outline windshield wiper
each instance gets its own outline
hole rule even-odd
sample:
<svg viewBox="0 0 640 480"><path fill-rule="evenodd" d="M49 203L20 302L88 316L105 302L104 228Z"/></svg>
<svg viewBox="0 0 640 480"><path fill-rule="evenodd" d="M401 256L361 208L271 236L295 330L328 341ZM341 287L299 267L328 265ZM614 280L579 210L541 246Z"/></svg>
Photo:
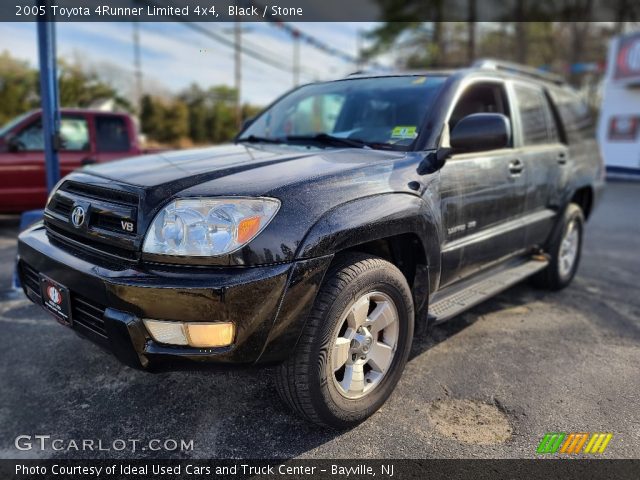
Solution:
<svg viewBox="0 0 640 480"><path fill-rule="evenodd" d="M241 138L237 140L238 142L261 143L271 143L276 144L285 143L283 139L264 137L257 136L251 135L245 138Z"/></svg>
<svg viewBox="0 0 640 480"><path fill-rule="evenodd" d="M369 142L359 139L337 137L324 133L313 135L290 135L283 138L274 138L251 135L247 137L238 139L237 142L260 143L280 144L293 143L317 143L325 145L342 146L357 148L392 149L392 145L385 143L373 142Z"/></svg>
<svg viewBox="0 0 640 480"><path fill-rule="evenodd" d="M313 135L291 135L286 137L286 140L294 142L314 142L327 145L342 146L357 148L361 148L370 147L369 143L362 140L356 139L337 137L324 133Z"/></svg>

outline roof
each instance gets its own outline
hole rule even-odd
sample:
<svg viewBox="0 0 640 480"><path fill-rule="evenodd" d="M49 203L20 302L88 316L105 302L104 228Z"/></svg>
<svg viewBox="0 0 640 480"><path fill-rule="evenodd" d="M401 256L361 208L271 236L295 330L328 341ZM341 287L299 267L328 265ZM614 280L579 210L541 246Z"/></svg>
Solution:
<svg viewBox="0 0 640 480"><path fill-rule="evenodd" d="M398 70L378 71L356 71L345 78L365 78L378 77L405 76L452 75L457 73L466 72L470 73L475 72L492 73L499 78L519 78L534 81L546 82L558 85L562 85L566 84L564 78L559 75L516 63L490 59L483 59L475 62L469 67L465 67L458 69L407 70L403 71Z"/></svg>

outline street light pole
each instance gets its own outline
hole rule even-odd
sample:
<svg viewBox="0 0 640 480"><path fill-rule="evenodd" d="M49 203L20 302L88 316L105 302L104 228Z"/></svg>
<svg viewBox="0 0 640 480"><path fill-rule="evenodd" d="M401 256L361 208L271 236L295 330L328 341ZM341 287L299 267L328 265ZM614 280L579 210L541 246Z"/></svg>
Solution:
<svg viewBox="0 0 640 480"><path fill-rule="evenodd" d="M60 172L58 154L60 143L59 133L60 119L59 100L57 78L55 32L55 24L48 15L37 22L39 57L41 104L42 104L42 122L44 135L46 183L47 191L50 193L60 178ZM47 2L39 2L48 8ZM47 12L51 11L47 8Z"/></svg>
<svg viewBox="0 0 640 480"><path fill-rule="evenodd" d="M46 181L47 192L51 192L60 178L60 171L58 155L60 144L59 130L60 126L60 116L56 61L55 25L50 16L50 10L47 0L39 0L37 5L45 7L46 15L37 21L39 68L40 92L41 96L41 117L44 139L44 146ZM44 210L30 210L22 213L19 230L22 231L43 218ZM16 261L12 279L13 290L19 291L20 287L17 262Z"/></svg>

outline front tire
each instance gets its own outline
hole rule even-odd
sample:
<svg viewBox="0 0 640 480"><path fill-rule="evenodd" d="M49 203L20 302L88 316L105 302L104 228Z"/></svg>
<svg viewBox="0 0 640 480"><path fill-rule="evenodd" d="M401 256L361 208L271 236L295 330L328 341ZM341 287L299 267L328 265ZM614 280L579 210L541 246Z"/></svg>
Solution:
<svg viewBox="0 0 640 480"><path fill-rule="evenodd" d="M378 410L391 394L400 378L409 354L413 336L414 314L411 291L402 273L391 263L374 256L352 253L337 259L329 270L295 350L276 375L276 384L279 394L287 405L303 417L315 423L335 428L349 428L361 422Z"/></svg>
<svg viewBox="0 0 640 480"><path fill-rule="evenodd" d="M584 216L580 207L576 204L570 203L565 210L562 218L552 234L547 251L550 257L549 267L533 277L534 284L538 287L553 290L561 290L570 284L576 274L580 260L583 240Z"/></svg>

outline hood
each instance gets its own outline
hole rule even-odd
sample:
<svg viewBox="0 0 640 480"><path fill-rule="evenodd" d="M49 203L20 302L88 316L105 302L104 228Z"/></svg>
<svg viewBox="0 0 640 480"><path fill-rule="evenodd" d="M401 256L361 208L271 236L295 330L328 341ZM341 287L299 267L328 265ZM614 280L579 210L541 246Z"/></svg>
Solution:
<svg viewBox="0 0 640 480"><path fill-rule="evenodd" d="M142 187L150 194L157 193L163 198L188 189L190 195L261 195L296 183L336 176L340 177L347 172L366 170L383 162L389 164L389 160L404 158L404 152L393 152L364 149L327 149L266 145L255 146L243 145L226 145L217 147L153 154L86 167L83 172L121 183ZM393 169L392 162L386 169Z"/></svg>

